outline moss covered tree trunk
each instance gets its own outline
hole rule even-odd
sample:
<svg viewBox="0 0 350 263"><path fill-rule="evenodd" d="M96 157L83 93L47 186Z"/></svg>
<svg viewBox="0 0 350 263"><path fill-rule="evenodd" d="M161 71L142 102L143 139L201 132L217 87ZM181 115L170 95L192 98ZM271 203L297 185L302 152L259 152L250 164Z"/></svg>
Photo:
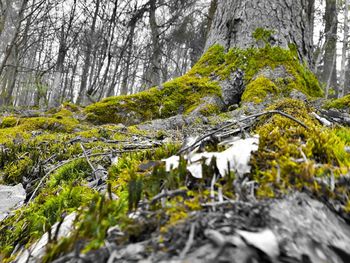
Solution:
<svg viewBox="0 0 350 263"><path fill-rule="evenodd" d="M276 45L287 48L290 43L295 44L298 48L299 55L311 62L313 10L314 1L308 0L261 0L257 1L241 0L234 1L228 0L219 0L216 13L207 42L207 48L216 43L218 43L228 48L234 47L247 48L252 46L256 46L256 41L252 34L259 28L273 30L274 32L268 40L272 45Z"/></svg>
<svg viewBox="0 0 350 263"><path fill-rule="evenodd" d="M226 50L235 47L245 49L252 47L263 47L267 44L273 46L277 46L288 49L292 43L296 48L298 55L299 61L305 61L310 65L312 59L311 54L313 43L312 37L313 27L314 0L261 0L257 1L241 0L232 1L230 0L219 0L217 4L217 8L215 16L211 26L206 45L206 49L209 49L212 45L217 44L224 46ZM242 82L237 79L244 77L244 72L235 72L231 77L231 81L222 85L225 102L227 104L238 103L237 97L241 91L243 85L235 85Z"/></svg>

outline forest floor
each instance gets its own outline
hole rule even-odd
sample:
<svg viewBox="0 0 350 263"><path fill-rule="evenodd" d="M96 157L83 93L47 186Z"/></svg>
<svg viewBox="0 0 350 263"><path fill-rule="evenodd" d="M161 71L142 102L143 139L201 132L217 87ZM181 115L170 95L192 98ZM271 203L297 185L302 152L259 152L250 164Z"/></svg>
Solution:
<svg viewBox="0 0 350 263"><path fill-rule="evenodd" d="M0 258L4 262L243 262L349 262L350 256L350 128L349 104L345 101L308 101L296 96L292 98L281 98L273 102L247 103L237 109L216 115L177 115L166 119L150 121L135 125L115 124L95 124L90 122L84 109L68 103L47 112L33 110L20 110L2 113L0 128L0 166L1 170L0 203Z"/></svg>

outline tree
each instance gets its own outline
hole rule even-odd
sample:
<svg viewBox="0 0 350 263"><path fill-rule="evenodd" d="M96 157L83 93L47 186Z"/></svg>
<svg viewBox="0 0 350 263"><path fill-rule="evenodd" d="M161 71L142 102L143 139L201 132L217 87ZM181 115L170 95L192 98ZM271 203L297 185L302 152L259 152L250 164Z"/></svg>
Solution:
<svg viewBox="0 0 350 263"><path fill-rule="evenodd" d="M337 0L326 0L326 7L324 21L325 19L325 48L323 69L322 80L326 85L326 97L328 97L328 92L330 88L337 88L337 73L336 69L337 59L337 41L338 19L337 4Z"/></svg>
<svg viewBox="0 0 350 263"><path fill-rule="evenodd" d="M95 32L101 1L97 0L95 4L95 7L92 20L91 23L91 27L89 32L87 35L86 40L86 44L84 58L83 72L82 73L81 81L77 103L81 103L85 104L86 102L86 92L88 81L88 76L91 65L91 54L93 50Z"/></svg>
<svg viewBox="0 0 350 263"><path fill-rule="evenodd" d="M345 0L344 7L344 23L343 36L342 59L341 64L340 83L339 88L338 97L342 97L345 95L346 89L346 64L347 56L348 38L349 30L348 21L349 1L350 0Z"/></svg>
<svg viewBox="0 0 350 263"><path fill-rule="evenodd" d="M50 108L59 106L61 102L60 99L62 93L63 87L64 64L67 54L69 48L68 37L70 36L73 24L74 18L76 14L76 0L74 0L72 5L71 10L67 23L64 16L60 29L58 31L59 47L56 65L55 64L54 80L52 86L52 90L48 106Z"/></svg>
<svg viewBox="0 0 350 263"><path fill-rule="evenodd" d="M242 0L236 1L224 0L226 1L218 1L217 8L211 27L206 44L206 49L217 43L223 46L227 50L233 47L245 49L251 47L261 47L266 44L273 46L278 46L287 49L293 45L296 49L300 62L305 61L310 65L312 62L312 52L313 42L312 38L313 18L313 10L314 0L286 1L273 0L251 1ZM232 83L241 83L237 79L242 78L242 74L236 71L233 75L230 83L222 85L224 98L226 104L237 103L242 92L242 85L232 85ZM264 41L257 41L258 38Z"/></svg>

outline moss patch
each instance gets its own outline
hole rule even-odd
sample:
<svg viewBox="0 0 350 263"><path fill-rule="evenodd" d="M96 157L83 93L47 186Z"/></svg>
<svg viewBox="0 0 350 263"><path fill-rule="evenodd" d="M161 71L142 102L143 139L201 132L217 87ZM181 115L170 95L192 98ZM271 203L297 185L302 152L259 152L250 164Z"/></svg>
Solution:
<svg viewBox="0 0 350 263"><path fill-rule="evenodd" d="M119 123L134 124L158 118L166 118L178 114L185 113L189 113L200 104L200 99L209 95L213 95L220 96L220 88L217 83L207 78L201 78L192 74L188 74L163 84L163 86L158 88L152 88L146 91L131 95L106 98L100 102L88 106L85 110L88 115L88 120L98 123Z"/></svg>
<svg viewBox="0 0 350 263"><path fill-rule="evenodd" d="M88 106L85 110L88 115L88 120L98 123L122 123L133 124L157 118L164 118L183 113L189 113L195 109L200 103L200 99L207 96L220 96L221 92L219 82L230 77L231 73L239 69L244 72L244 81L247 86L247 90L244 98L248 100L260 100L271 91L277 93L277 88L290 91L294 89L298 90L309 96L315 97L322 96L322 91L316 78L306 65L300 63L298 59L295 51L278 47L272 47L268 44L263 48L254 48L244 49L233 48L227 54L221 45L215 45L210 48L186 75L170 81L157 88L152 88L149 90L132 95L112 97L105 99L100 102ZM272 83L260 78L254 79L258 75L259 71L268 67L273 70L281 66L285 68L290 77ZM250 96L255 90L259 95Z"/></svg>
<svg viewBox="0 0 350 263"><path fill-rule="evenodd" d="M341 131L322 127L318 122L309 115L312 110L307 107L303 102L291 99L285 99L272 105L270 109L280 110L290 114L307 124L309 129L304 128L290 120L279 116L275 116L262 120L255 130L260 136L260 140L259 151L254 156L252 160L254 170L252 174L252 179L258 183L257 195L261 197L270 197L281 196L290 191L298 190L300 191L305 188L309 189L317 195L326 194L328 198L342 198L348 192L336 192L341 190L336 188L334 193L330 188L325 189L321 182L322 180L326 180L332 175L338 178L349 172L350 164L350 154L345 151L345 147L347 143L348 131L341 130Z"/></svg>
<svg viewBox="0 0 350 263"><path fill-rule="evenodd" d="M263 98L264 98L269 94L277 95L278 94L279 90L275 84L269 79L263 76L259 76L258 78L250 82L247 86L242 96L242 101L245 102L250 102L261 103Z"/></svg>
<svg viewBox="0 0 350 263"><path fill-rule="evenodd" d="M341 109L349 109L350 107L350 94L342 98L333 100L328 102L325 104L325 108L330 109L330 108Z"/></svg>

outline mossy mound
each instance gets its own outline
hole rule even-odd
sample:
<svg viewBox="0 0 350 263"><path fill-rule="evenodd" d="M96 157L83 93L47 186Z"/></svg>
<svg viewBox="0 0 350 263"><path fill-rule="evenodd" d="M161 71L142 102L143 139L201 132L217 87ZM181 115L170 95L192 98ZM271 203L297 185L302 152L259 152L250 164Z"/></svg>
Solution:
<svg viewBox="0 0 350 263"><path fill-rule="evenodd" d="M268 94L279 95L287 95L294 89L312 97L319 97L323 94L317 79L305 64L300 63L294 51L268 45L263 48L251 48L243 50L235 48L226 53L221 45L213 45L186 75L167 82L160 87L155 87L143 92L131 95L106 98L100 102L88 106L85 110L90 121L97 123L120 123L133 124L159 118L166 118L178 114L188 114L201 104L201 98L212 96L221 97L220 82L230 78L231 73L240 70L244 72L244 84L246 88L242 97L242 101L262 101ZM267 67L273 71L277 68L284 68L287 76L282 77L270 78L258 75ZM217 113L217 110L208 109L204 114Z"/></svg>
<svg viewBox="0 0 350 263"><path fill-rule="evenodd" d="M307 188L316 195L323 195L340 198L344 206L344 201L343 196L349 193L344 189L331 189L331 187L327 187L321 182L329 180L332 176L337 180L349 172L350 164L350 154L345 150L349 143L350 130L345 128L339 129L334 129L322 127L321 124L310 115L311 109L304 103L300 101L291 99L286 99L275 103L270 109L282 111L293 115L299 120L303 121L310 129L305 129L293 121L279 116L264 119L257 125L256 130L261 139L258 153L253 157L252 162L255 169L250 177L258 183L257 195L263 197L274 197L282 196L291 191L300 190Z"/></svg>
<svg viewBox="0 0 350 263"><path fill-rule="evenodd" d="M215 45L208 50L191 70L190 73L196 73L206 77L218 78L222 80L229 78L231 73L240 70L244 73L244 83L246 87L242 97L242 101L255 101L258 97L260 101L269 93L276 95L277 92L286 95L294 89L295 89L311 97L319 97L323 95L321 88L317 79L313 73L308 68L306 64L300 63L297 54L291 45L291 49L284 49L280 47L272 47L268 44L262 48L251 48L243 50L236 48L230 49L226 54L223 47L219 45ZM287 74L283 74L279 76L268 76L268 79L279 89L277 90L274 86L271 91L271 83L259 76L267 67L273 71L278 68L284 68Z"/></svg>
<svg viewBox="0 0 350 263"><path fill-rule="evenodd" d="M163 84L161 87L155 87L145 91L136 94L124 96L110 97L105 99L100 102L88 106L85 110L88 115L87 119L95 123L115 123L134 124L154 119L171 117L177 114L188 114L201 104L201 99L209 96L220 97L220 88L217 82L213 81L208 78L202 78L198 77L194 74L188 74Z"/></svg>
<svg viewBox="0 0 350 263"><path fill-rule="evenodd" d="M330 101L325 104L325 108L329 109L332 108L343 110L348 109L349 111L350 107L350 94L342 98L336 99Z"/></svg>

